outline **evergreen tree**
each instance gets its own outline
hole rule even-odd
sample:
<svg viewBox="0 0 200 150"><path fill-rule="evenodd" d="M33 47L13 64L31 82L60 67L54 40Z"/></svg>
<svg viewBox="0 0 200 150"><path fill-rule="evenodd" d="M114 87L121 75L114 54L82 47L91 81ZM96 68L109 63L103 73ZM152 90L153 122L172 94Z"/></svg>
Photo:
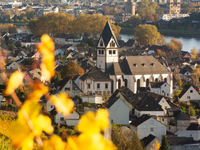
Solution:
<svg viewBox="0 0 200 150"><path fill-rule="evenodd" d="M162 139L162 143L159 149L160 150L169 150L168 145L166 138L166 136L163 136Z"/></svg>

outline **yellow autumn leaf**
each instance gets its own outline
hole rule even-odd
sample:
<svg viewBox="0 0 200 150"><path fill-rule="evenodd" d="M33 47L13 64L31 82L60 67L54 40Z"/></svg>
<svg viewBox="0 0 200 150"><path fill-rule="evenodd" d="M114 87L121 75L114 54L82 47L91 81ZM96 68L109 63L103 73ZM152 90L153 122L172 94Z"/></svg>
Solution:
<svg viewBox="0 0 200 150"><path fill-rule="evenodd" d="M62 113L66 116L67 116L73 111L74 105L73 101L64 93L60 93L60 94L57 95L59 96L51 95L50 98L54 104L56 108L57 111Z"/></svg>
<svg viewBox="0 0 200 150"><path fill-rule="evenodd" d="M59 136L55 135L54 135L52 136L51 136L49 140L45 140L43 146L43 150L65 150L66 144L66 143L62 141L62 140Z"/></svg>
<svg viewBox="0 0 200 150"><path fill-rule="evenodd" d="M55 48L54 43L52 38L50 38L50 36L46 34L45 34L41 37L41 41L45 46L46 47L51 51L54 51Z"/></svg>
<svg viewBox="0 0 200 150"><path fill-rule="evenodd" d="M33 88L33 92L29 95L29 99L33 99L37 100L41 98L42 96L48 92L48 87L43 84L39 82L38 82L28 85Z"/></svg>
<svg viewBox="0 0 200 150"><path fill-rule="evenodd" d="M102 131L103 131L108 128L109 122L109 117L108 119L109 115L108 117L109 114L107 110L105 109L99 109L96 114L96 119L97 123L100 127Z"/></svg>
<svg viewBox="0 0 200 150"><path fill-rule="evenodd" d="M44 131L50 134L53 132L53 128L51 125L51 119L46 116L40 115L39 114L42 107L40 103L38 101L31 99L32 100L27 100L19 111L18 113L18 117L15 123L12 124L11 130L13 134L11 138L13 147L17 148L21 147L25 150L28 146L31 149L32 144L30 143L33 143L34 137L39 136L43 133L41 132Z"/></svg>
<svg viewBox="0 0 200 150"><path fill-rule="evenodd" d="M99 133L100 131L99 125L97 123L95 119L95 114L92 112L87 112L86 114L82 115L78 125L77 124L78 131L80 131L82 133Z"/></svg>
<svg viewBox="0 0 200 150"><path fill-rule="evenodd" d="M13 73L10 78L8 82L7 89L6 87L5 93L6 95L10 95L11 94L23 83L24 73L17 71Z"/></svg>

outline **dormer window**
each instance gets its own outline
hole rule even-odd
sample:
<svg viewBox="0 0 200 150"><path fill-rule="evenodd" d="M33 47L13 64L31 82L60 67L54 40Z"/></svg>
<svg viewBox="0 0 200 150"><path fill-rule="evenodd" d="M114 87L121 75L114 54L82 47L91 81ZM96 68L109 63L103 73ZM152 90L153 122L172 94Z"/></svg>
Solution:
<svg viewBox="0 0 200 150"><path fill-rule="evenodd" d="M137 67L137 66L136 62L135 64L132 65L136 67Z"/></svg>
<svg viewBox="0 0 200 150"><path fill-rule="evenodd" d="M153 66L155 66L155 64L153 63L150 64Z"/></svg>
<svg viewBox="0 0 200 150"><path fill-rule="evenodd" d="M141 65L145 67L145 63L144 63Z"/></svg>
<svg viewBox="0 0 200 150"><path fill-rule="evenodd" d="M110 46L111 47L115 47L115 45L114 41L111 41Z"/></svg>

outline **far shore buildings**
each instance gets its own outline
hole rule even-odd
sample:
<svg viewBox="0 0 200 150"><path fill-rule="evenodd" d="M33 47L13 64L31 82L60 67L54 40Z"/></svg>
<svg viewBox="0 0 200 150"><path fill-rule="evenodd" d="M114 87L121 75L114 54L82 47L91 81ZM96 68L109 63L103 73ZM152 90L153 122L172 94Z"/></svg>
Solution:
<svg viewBox="0 0 200 150"><path fill-rule="evenodd" d="M173 89L172 90L173 84L173 74L152 56L129 56L125 57L122 61L119 62L119 50L118 52L119 45L114 33L109 23L110 22L107 22L104 28L97 45L97 67L107 74L112 80L112 85L111 92L115 91L115 90L120 88L122 86L128 87L133 93L136 93L139 87L149 87L149 82L161 82L165 81L170 86L170 90L169 97L172 97Z"/></svg>

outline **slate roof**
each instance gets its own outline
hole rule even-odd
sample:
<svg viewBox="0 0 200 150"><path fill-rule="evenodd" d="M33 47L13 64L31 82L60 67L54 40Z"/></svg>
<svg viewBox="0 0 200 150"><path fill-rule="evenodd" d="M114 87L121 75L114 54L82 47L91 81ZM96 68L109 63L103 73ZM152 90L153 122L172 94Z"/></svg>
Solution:
<svg viewBox="0 0 200 150"><path fill-rule="evenodd" d="M102 32L101 36L103 39L105 46L106 48L111 38L113 37L113 40L114 38L116 45L117 43L117 47L119 47L119 45L115 35L113 31L109 22L108 20Z"/></svg>
<svg viewBox="0 0 200 150"><path fill-rule="evenodd" d="M198 124L196 123L191 123L190 126L185 130L199 130L200 129Z"/></svg>
<svg viewBox="0 0 200 150"><path fill-rule="evenodd" d="M89 71L87 71L89 72L80 77L80 79L84 81L86 78L91 78L96 81L110 81L112 80L98 68L96 66L94 67Z"/></svg>
<svg viewBox="0 0 200 150"><path fill-rule="evenodd" d="M193 70L190 66L187 65L179 71L181 72L179 73L183 74L188 71L189 72L191 73Z"/></svg>
<svg viewBox="0 0 200 150"><path fill-rule="evenodd" d="M130 124L136 127L138 126L147 120L151 118L151 116L146 115L142 115L142 116L131 122Z"/></svg>
<svg viewBox="0 0 200 150"><path fill-rule="evenodd" d="M184 114L181 110L177 110L175 111L174 112L174 116L176 120L189 120L189 119L185 113Z"/></svg>
<svg viewBox="0 0 200 150"><path fill-rule="evenodd" d="M109 67L105 73L112 75L124 75L122 74L129 75L133 75L150 74L157 74L170 73L168 69L166 68L152 56L127 56L127 58L125 59L122 60L124 61L117 63L115 63Z"/></svg>
<svg viewBox="0 0 200 150"><path fill-rule="evenodd" d="M59 89L60 91L71 78L68 76L67 75L64 79L59 81L56 86L57 86L61 87Z"/></svg>
<svg viewBox="0 0 200 150"><path fill-rule="evenodd" d="M121 99L118 97L114 97L108 100L108 105L107 103L106 108L110 108L118 99Z"/></svg>
<svg viewBox="0 0 200 150"><path fill-rule="evenodd" d="M167 82L149 82L149 83L151 86L151 88L159 88L165 83Z"/></svg>
<svg viewBox="0 0 200 150"><path fill-rule="evenodd" d="M145 147L156 138L154 135L150 134L148 136L143 138L141 141L144 147Z"/></svg>
<svg viewBox="0 0 200 150"><path fill-rule="evenodd" d="M140 111L163 111L162 107L161 107L155 99L151 96L147 95L148 96L145 96L141 99L139 103L138 102L135 108Z"/></svg>

